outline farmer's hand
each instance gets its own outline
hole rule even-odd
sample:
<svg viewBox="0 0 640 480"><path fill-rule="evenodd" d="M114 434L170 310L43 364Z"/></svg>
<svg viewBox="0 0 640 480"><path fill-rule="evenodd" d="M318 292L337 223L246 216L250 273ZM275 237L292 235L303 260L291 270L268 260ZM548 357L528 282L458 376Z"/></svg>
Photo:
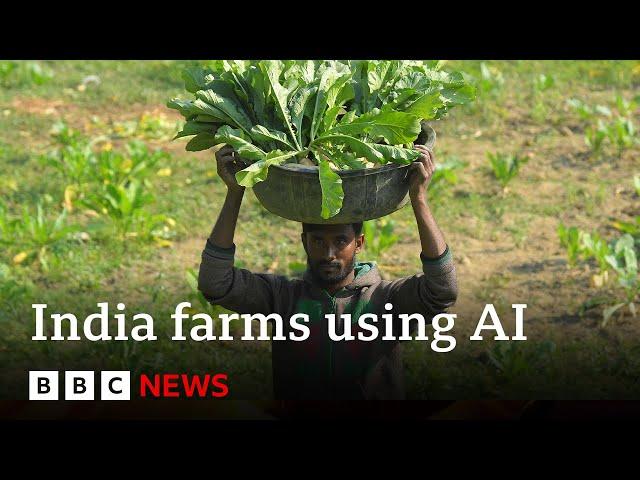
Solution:
<svg viewBox="0 0 640 480"><path fill-rule="evenodd" d="M248 165L241 159L231 146L226 145L216 152L217 168L218 174L227 186L228 190L233 191L242 191L246 188L240 185L239 185L234 175Z"/></svg>
<svg viewBox="0 0 640 480"><path fill-rule="evenodd" d="M421 153L420 157L410 165L409 176L410 174L410 183L409 192L411 200L417 199L426 194L426 190L435 170L435 158L433 154L428 148L423 145L415 145L415 149Z"/></svg>

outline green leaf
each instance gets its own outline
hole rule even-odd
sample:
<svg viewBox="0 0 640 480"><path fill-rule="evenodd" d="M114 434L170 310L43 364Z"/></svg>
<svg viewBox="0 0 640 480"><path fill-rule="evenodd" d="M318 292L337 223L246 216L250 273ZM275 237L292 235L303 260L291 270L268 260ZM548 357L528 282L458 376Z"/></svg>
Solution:
<svg viewBox="0 0 640 480"><path fill-rule="evenodd" d="M216 137L213 133L204 132L198 134L187 143L186 147L185 147L187 151L200 151L208 149L222 142L216 141Z"/></svg>
<svg viewBox="0 0 640 480"><path fill-rule="evenodd" d="M351 136L339 134L330 134L318 138L312 143L327 143L342 144L347 146L355 153L360 156L362 156L373 162L380 163L384 161L384 155L374 148L372 148L376 145L367 143L357 138Z"/></svg>
<svg viewBox="0 0 640 480"><path fill-rule="evenodd" d="M324 113L327 107L327 101L329 90L336 81L339 73L334 69L330 67L326 67L322 72L315 99L315 103L312 118L310 137L310 141L314 140L320 127Z"/></svg>
<svg viewBox="0 0 640 480"><path fill-rule="evenodd" d="M296 131L296 137L300 145L302 145L304 140L302 125L304 115L308 101L313 98L313 94L317 88L316 86L307 86L301 88L293 94L289 102L289 108L291 116L291 121Z"/></svg>
<svg viewBox="0 0 640 480"><path fill-rule="evenodd" d="M210 72L199 67L188 67L182 72L182 76L185 85L185 89L191 93L195 93L200 90L205 89L209 81L213 80L213 77Z"/></svg>
<svg viewBox="0 0 640 480"><path fill-rule="evenodd" d="M193 103L192 101L187 101L176 98L172 99L173 100L168 101L166 105L168 108L178 110L184 117L188 117L192 115Z"/></svg>
<svg viewBox="0 0 640 480"><path fill-rule="evenodd" d="M173 138L175 139L187 136L196 135L200 133L209 133L213 135L216 133L217 127L209 123L193 121L187 121L180 132Z"/></svg>
<svg viewBox="0 0 640 480"><path fill-rule="evenodd" d="M236 125L236 122L222 111L216 107L200 99L196 99L192 104L190 111L192 115L196 115L195 120L200 121L204 120L198 117L202 116L207 116L214 119L218 122L230 125Z"/></svg>
<svg viewBox="0 0 640 480"><path fill-rule="evenodd" d="M292 129L291 120L292 122L291 116L287 107L287 102L288 92L280 83L278 78L280 73L277 62L262 62L260 66L266 74L268 82L271 88L272 96L275 102L276 110L277 114L283 121L286 127L287 133L298 150L301 148Z"/></svg>
<svg viewBox="0 0 640 480"><path fill-rule="evenodd" d="M457 105L461 105L469 103L474 100L475 96L475 88L471 85L465 84L467 85L463 85L455 87L445 87L440 93L445 100L447 104Z"/></svg>
<svg viewBox="0 0 640 480"><path fill-rule="evenodd" d="M376 109L371 112L362 115L349 123L342 122L331 129L329 133L337 133L351 135L367 134L373 138L382 137L388 143L392 145L411 143L416 139L421 130L420 118L412 114L402 112L392 111L381 112L380 110Z"/></svg>
<svg viewBox="0 0 640 480"><path fill-rule="evenodd" d="M233 98L225 97L221 95L212 89L201 90L196 93L196 97L219 110L229 117L239 127L248 133L252 127L252 123L250 118L244 110L239 100Z"/></svg>
<svg viewBox="0 0 640 480"><path fill-rule="evenodd" d="M382 163L392 162L402 164L408 164L418 159L421 154L416 150L380 144L371 144L371 147L381 154L385 160Z"/></svg>
<svg viewBox="0 0 640 480"><path fill-rule="evenodd" d="M352 154L348 152L343 152L337 150L329 152L328 156L335 164L344 169L346 167L352 170L357 170L366 168L366 163L362 160L356 157Z"/></svg>
<svg viewBox="0 0 640 480"><path fill-rule="evenodd" d="M224 143L233 147L236 152L243 158L249 160L261 160L265 157L266 153L262 150L249 142L243 135L242 131L238 129L234 129L227 125L225 125L219 128L215 136L215 144Z"/></svg>
<svg viewBox="0 0 640 480"><path fill-rule="evenodd" d="M332 127L336 120L337 116L343 109L342 105L337 105L327 110L324 117L322 122L322 126L319 132L324 132L328 131Z"/></svg>
<svg viewBox="0 0 640 480"><path fill-rule="evenodd" d="M272 165L279 165L283 163L288 159L300 153L296 151L290 152L281 152L280 150L276 150L268 153L263 159L236 173L236 178L239 184L246 187L252 187L257 183L266 180L268 173L268 168Z"/></svg>
<svg viewBox="0 0 640 480"><path fill-rule="evenodd" d="M265 127L261 125L255 125L251 130L251 134L252 138L256 141L268 142L273 141L277 142L292 150L295 149L287 139L287 135L283 132L274 130L270 130Z"/></svg>
<svg viewBox="0 0 640 480"><path fill-rule="evenodd" d="M322 218L327 219L338 214L341 209L344 196L342 185L342 180L338 174L331 169L329 162L325 159L319 160L319 176L322 193L322 209L321 214Z"/></svg>
<svg viewBox="0 0 640 480"><path fill-rule="evenodd" d="M445 105L441 97L441 91L436 90L425 93L412 103L410 105L404 112L415 115L424 120L429 120L435 118L438 109Z"/></svg>

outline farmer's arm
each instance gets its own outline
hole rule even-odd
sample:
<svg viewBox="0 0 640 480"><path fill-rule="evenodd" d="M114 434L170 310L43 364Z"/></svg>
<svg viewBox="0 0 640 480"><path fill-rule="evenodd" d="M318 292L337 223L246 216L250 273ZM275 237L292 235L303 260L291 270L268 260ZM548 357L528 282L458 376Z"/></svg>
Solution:
<svg viewBox="0 0 640 480"><path fill-rule="evenodd" d="M231 148L226 146L216 153L218 174L227 186L227 193L224 203L202 253L202 261L199 272L198 288L210 302L240 313L273 313L275 308L274 299L280 288L281 282L280 277L267 274L256 274L244 269L234 268L235 249L234 234L245 189L236 182L235 173L244 167Z"/></svg>
<svg viewBox="0 0 640 480"><path fill-rule="evenodd" d="M435 220L428 203L427 188L435 169L433 154L425 146L417 145L416 147L422 154L419 160L413 163L410 168L410 197L419 233L421 245L420 257L422 264L423 273L394 281L391 285L391 303L400 311L411 313L418 313L425 312L432 315L442 312L455 303L458 291L456 273L451 253L442 233Z"/></svg>

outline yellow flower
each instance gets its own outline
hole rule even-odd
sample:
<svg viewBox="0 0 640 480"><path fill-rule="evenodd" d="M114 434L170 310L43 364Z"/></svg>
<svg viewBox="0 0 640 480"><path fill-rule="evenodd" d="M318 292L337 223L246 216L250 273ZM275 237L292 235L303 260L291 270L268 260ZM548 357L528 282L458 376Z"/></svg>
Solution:
<svg viewBox="0 0 640 480"><path fill-rule="evenodd" d="M172 171L171 168L165 168L158 170L157 175L161 177L167 177L172 175Z"/></svg>
<svg viewBox="0 0 640 480"><path fill-rule="evenodd" d="M172 246L174 244L170 241L165 239L157 238L154 240L156 241L156 245L161 248L167 248Z"/></svg>
<svg viewBox="0 0 640 480"><path fill-rule="evenodd" d="M171 219L170 217L166 219L166 223L172 227L174 227L176 226L176 222L172 217Z"/></svg>
<svg viewBox="0 0 640 480"><path fill-rule="evenodd" d="M64 195L64 205L66 209L70 212L74 211L73 210L73 198L76 192L75 188L73 185L69 185L65 188Z"/></svg>
<svg viewBox="0 0 640 480"><path fill-rule="evenodd" d="M86 86L85 84L81 84L77 86L77 90L80 92L84 92L86 90Z"/></svg>
<svg viewBox="0 0 640 480"><path fill-rule="evenodd" d="M113 147L113 146L111 142L107 142L102 146L101 150L105 152L111 151Z"/></svg>
<svg viewBox="0 0 640 480"><path fill-rule="evenodd" d="M28 256L26 252L21 252L19 253L13 257L13 263L15 264L19 264L23 262L27 257Z"/></svg>

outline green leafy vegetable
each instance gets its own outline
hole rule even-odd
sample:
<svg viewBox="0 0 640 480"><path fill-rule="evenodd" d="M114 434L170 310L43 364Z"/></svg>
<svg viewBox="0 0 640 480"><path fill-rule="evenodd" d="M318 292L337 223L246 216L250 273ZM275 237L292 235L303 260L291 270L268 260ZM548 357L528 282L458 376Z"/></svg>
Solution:
<svg viewBox="0 0 640 480"><path fill-rule="evenodd" d="M448 73L440 69L441 62L401 61L279 61L208 61L209 68L187 68L183 74L186 90L196 97L192 100L173 99L167 103L167 107L178 110L187 121L176 138L194 136L185 148L190 151L204 150L223 143L233 147L250 166L235 174L240 184L250 186L267 179L269 166L307 159L318 166L323 197L322 218L334 217L342 207L343 194L339 174L331 169L331 164L339 170L360 169L389 163L406 164L416 160L420 154L411 147L421 131L421 121L441 119L450 108L473 101L475 89L465 81L460 73Z"/></svg>

